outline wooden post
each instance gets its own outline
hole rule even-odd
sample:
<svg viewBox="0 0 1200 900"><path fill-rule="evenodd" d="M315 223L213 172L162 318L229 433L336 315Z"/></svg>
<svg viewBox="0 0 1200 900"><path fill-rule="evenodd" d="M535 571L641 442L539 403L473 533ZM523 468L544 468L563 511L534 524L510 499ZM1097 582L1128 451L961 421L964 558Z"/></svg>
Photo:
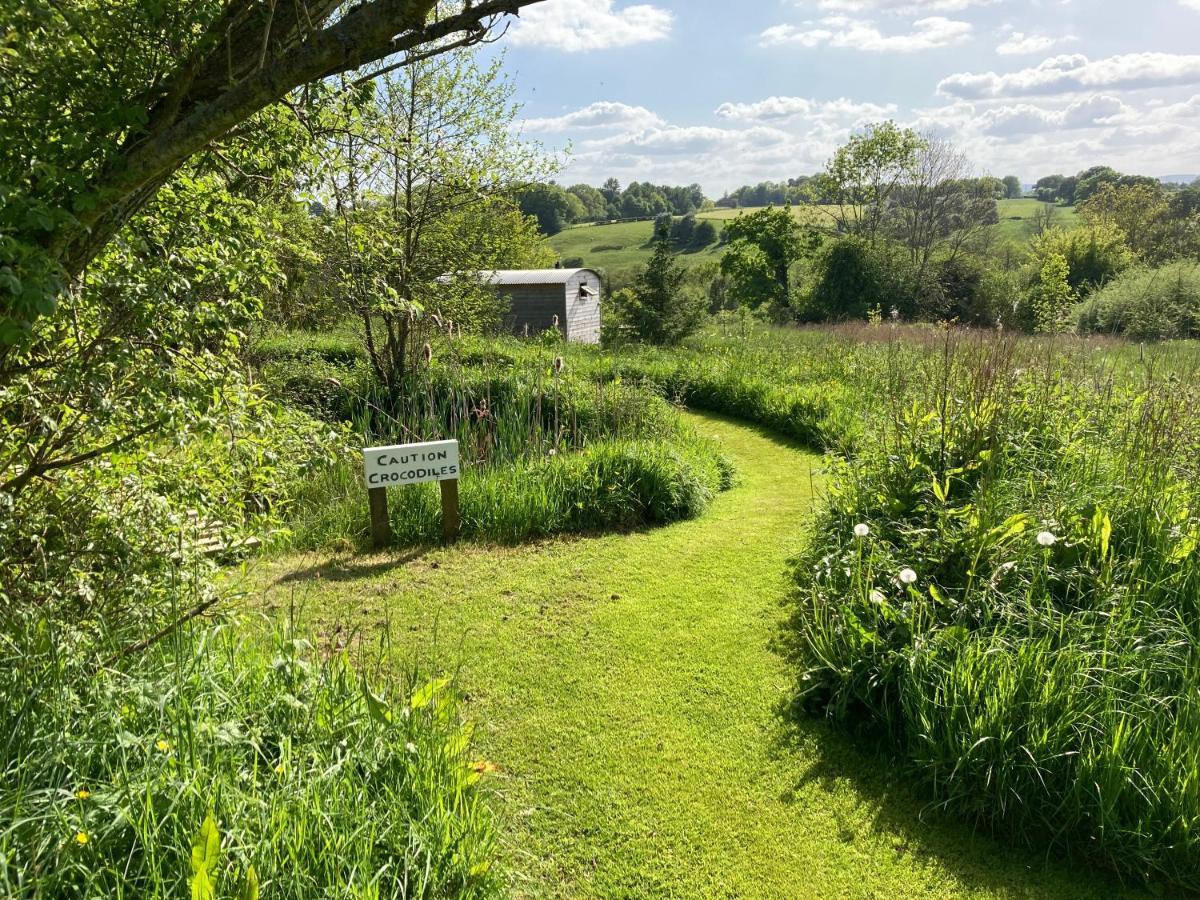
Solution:
<svg viewBox="0 0 1200 900"><path fill-rule="evenodd" d="M372 540L375 551L389 548L392 542L392 538L388 514L386 488L381 487L368 489Z"/></svg>
<svg viewBox="0 0 1200 900"><path fill-rule="evenodd" d="M460 530L460 521L457 479L440 481L441 491L443 526L443 539L449 544L458 538Z"/></svg>

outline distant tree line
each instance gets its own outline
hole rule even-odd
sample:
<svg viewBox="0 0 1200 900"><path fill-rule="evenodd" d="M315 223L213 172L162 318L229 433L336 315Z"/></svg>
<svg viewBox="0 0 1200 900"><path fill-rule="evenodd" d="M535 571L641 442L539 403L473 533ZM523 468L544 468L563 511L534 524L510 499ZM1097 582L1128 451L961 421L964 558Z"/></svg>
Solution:
<svg viewBox="0 0 1200 900"><path fill-rule="evenodd" d="M1043 202L1072 206L1089 200L1106 186L1117 188L1140 185L1169 193L1186 194L1200 191L1200 178L1190 185L1176 184L1163 185L1159 179L1148 176L1124 174L1111 167L1102 165L1089 168L1073 176L1055 175L1045 176L1036 182L1035 189L1037 198Z"/></svg>
<svg viewBox="0 0 1200 900"><path fill-rule="evenodd" d="M599 188L583 183L565 187L553 182L532 184L517 193L516 199L523 213L535 217L543 233L547 235L556 234L572 224L630 219L653 219L663 214L679 218L699 211L711 205L698 183L686 186L656 185L646 182L632 182L623 189L617 179L611 177Z"/></svg>
<svg viewBox="0 0 1200 900"><path fill-rule="evenodd" d="M836 195L830 192L828 182L819 175L803 175L780 182L765 181L755 185L743 186L727 194L715 203L717 207L734 209L809 204L830 205L838 202ZM1001 179L986 177L979 179L980 185L997 199L1019 199L1024 193L1019 177L1010 174Z"/></svg>

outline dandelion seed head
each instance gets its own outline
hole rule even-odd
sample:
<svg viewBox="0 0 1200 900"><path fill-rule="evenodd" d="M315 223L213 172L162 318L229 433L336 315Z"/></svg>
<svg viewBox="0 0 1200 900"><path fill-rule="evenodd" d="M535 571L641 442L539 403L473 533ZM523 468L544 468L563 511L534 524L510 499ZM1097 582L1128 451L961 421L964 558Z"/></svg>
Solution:
<svg viewBox="0 0 1200 900"><path fill-rule="evenodd" d="M1043 547L1053 547L1057 542L1057 538L1051 531L1043 531L1038 534L1036 539L1038 544Z"/></svg>
<svg viewBox="0 0 1200 900"><path fill-rule="evenodd" d="M871 602L878 605L884 603L886 598L880 590L872 590L869 595L869 598Z"/></svg>
<svg viewBox="0 0 1200 900"><path fill-rule="evenodd" d="M868 537L870 534L870 529L868 525L864 523L858 523L853 529L855 537L862 539Z"/></svg>
<svg viewBox="0 0 1200 900"><path fill-rule="evenodd" d="M903 568L899 574L899 580L906 585L911 585L916 583L918 579L917 573L911 568Z"/></svg>

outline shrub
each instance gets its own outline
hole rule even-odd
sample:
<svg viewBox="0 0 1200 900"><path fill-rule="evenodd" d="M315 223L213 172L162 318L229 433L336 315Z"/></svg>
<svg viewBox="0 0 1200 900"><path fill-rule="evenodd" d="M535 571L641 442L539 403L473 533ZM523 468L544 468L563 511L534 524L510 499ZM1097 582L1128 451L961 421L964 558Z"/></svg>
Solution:
<svg viewBox="0 0 1200 900"><path fill-rule="evenodd" d="M611 295L614 307L627 333L638 339L654 344L667 345L676 344L697 330L705 317L707 309L707 298L697 289L684 287L686 274L668 243L664 241L657 245L654 254L632 290L616 292Z"/></svg>
<svg viewBox="0 0 1200 900"><path fill-rule="evenodd" d="M705 219L698 222L692 237L690 246L696 249L703 249L717 242L718 240L718 232L716 227L712 221Z"/></svg>
<svg viewBox="0 0 1200 900"><path fill-rule="evenodd" d="M1075 308L1075 317L1078 330L1082 333L1118 334L1145 339L1187 338L1200 336L1200 262L1184 261L1170 264L1159 269L1136 269L1123 274Z"/></svg>
<svg viewBox="0 0 1200 900"><path fill-rule="evenodd" d="M883 242L874 245L859 237L845 237L827 243L818 251L813 264L812 282L804 308L806 318L819 321L865 320L870 310L876 308L889 313L893 309L900 318L914 318L923 303L924 293L908 259L900 249Z"/></svg>
<svg viewBox="0 0 1200 900"><path fill-rule="evenodd" d="M1047 260L1057 254L1066 261L1068 285L1077 295L1084 296L1102 286L1134 264L1134 257L1126 242L1126 235L1109 222L1099 222L1087 227L1068 229L1052 227L1031 241L1032 282L1039 278Z"/></svg>

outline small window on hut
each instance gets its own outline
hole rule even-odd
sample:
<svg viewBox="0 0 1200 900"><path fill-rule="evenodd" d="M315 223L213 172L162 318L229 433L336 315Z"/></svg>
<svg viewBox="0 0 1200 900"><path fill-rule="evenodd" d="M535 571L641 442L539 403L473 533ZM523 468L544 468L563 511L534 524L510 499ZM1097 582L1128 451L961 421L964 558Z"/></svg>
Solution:
<svg viewBox="0 0 1200 900"><path fill-rule="evenodd" d="M587 300L592 299L595 295L595 293L589 285L585 284L579 288L579 295L581 300Z"/></svg>

